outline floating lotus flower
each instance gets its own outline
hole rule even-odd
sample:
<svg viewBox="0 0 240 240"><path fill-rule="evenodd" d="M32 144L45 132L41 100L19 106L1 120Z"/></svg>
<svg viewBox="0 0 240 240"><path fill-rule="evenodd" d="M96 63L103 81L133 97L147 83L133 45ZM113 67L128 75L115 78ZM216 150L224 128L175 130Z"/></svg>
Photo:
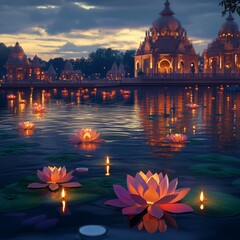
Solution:
<svg viewBox="0 0 240 240"><path fill-rule="evenodd" d="M120 207L123 208L122 213L125 215L134 215L138 214L142 212L146 209L150 215L159 219L163 216L164 212L165 211L173 213L178 213L191 212L194 210L189 206L182 203L175 203L185 197L190 190L190 188L184 188L176 190L178 182L178 179L176 178L169 183L169 180L167 174L163 177L163 173L157 174L158 173L153 174L149 170L146 175L142 171L136 174L135 178L129 175L127 177L127 181L128 191L120 185L113 185L114 191L118 198L106 201L105 204L116 207Z"/></svg>
<svg viewBox="0 0 240 240"><path fill-rule="evenodd" d="M7 98L10 100L12 100L16 98L17 97L13 94L9 94L8 96L7 94Z"/></svg>
<svg viewBox="0 0 240 240"><path fill-rule="evenodd" d="M68 174L65 167L60 167L58 168L54 166L54 167L47 166L49 167L43 167L43 171L37 170L37 175L40 180L45 183L40 183L34 182L28 185L28 188L43 188L48 186L50 189L51 190L53 191L59 188L59 184L60 185L64 187L81 187L81 184L77 182L69 182L73 177L72 175L73 171L70 171Z"/></svg>
<svg viewBox="0 0 240 240"><path fill-rule="evenodd" d="M100 137L100 133L98 133L94 130L90 129L86 128L88 129L83 129L77 130L77 131L74 136L72 136L69 140L70 143L75 144L79 144L84 143L82 144L93 143L99 143L104 141L105 140L98 138Z"/></svg>
<svg viewBox="0 0 240 240"><path fill-rule="evenodd" d="M174 143L185 143L187 142L187 138L186 135L177 133L178 134L169 134L168 133L167 138L165 142Z"/></svg>
<svg viewBox="0 0 240 240"><path fill-rule="evenodd" d="M38 106L38 104L34 104L33 108L32 109L33 112L36 113L44 113L46 110L47 109L43 106L39 104Z"/></svg>
<svg viewBox="0 0 240 240"><path fill-rule="evenodd" d="M186 107L193 109L198 108L200 106L198 104L192 103L188 103L190 104L186 104Z"/></svg>
<svg viewBox="0 0 240 240"><path fill-rule="evenodd" d="M20 122L18 126L19 126L20 129L25 131L26 130L32 130L35 126L36 125L32 122L26 121L28 122Z"/></svg>

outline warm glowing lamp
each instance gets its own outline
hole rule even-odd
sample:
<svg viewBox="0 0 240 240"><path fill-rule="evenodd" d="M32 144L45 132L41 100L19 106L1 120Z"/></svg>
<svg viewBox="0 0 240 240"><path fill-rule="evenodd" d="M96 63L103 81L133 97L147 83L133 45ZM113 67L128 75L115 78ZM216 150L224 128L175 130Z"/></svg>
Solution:
<svg viewBox="0 0 240 240"><path fill-rule="evenodd" d="M201 191L200 196L200 209L203 210L204 208L204 195L203 191Z"/></svg>
<svg viewBox="0 0 240 240"><path fill-rule="evenodd" d="M107 156L106 161L106 165L110 165L110 161L109 156Z"/></svg>
<svg viewBox="0 0 240 240"><path fill-rule="evenodd" d="M64 213L65 212L66 204L65 198L66 194L64 188L63 188L61 193L62 201L62 212Z"/></svg>
<svg viewBox="0 0 240 240"><path fill-rule="evenodd" d="M65 199L66 194L64 189L63 187L61 194L62 199Z"/></svg>

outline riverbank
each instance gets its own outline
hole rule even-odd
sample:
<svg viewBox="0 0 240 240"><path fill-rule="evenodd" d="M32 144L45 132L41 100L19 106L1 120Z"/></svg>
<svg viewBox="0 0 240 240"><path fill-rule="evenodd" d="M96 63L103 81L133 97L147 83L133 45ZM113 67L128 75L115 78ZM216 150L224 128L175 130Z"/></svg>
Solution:
<svg viewBox="0 0 240 240"><path fill-rule="evenodd" d="M190 78L186 79L166 78L160 79L146 78L142 79L138 78L131 78L125 79L119 81L103 79L95 80L86 80L79 82L53 82L49 83L43 82L32 82L10 83L1 83L0 89L7 89L30 88L38 88L42 89L43 88L47 89L58 88L95 88L116 87L139 86L194 86L199 85L197 86L220 85L240 85L240 78L235 78L221 79L219 80L214 78L200 79Z"/></svg>

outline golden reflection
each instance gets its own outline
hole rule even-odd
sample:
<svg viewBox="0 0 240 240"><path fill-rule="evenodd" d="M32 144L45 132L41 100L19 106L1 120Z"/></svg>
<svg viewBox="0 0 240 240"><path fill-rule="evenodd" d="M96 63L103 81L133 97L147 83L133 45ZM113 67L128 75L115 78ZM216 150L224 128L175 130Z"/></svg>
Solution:
<svg viewBox="0 0 240 240"><path fill-rule="evenodd" d="M169 226L175 228L175 229L177 228L177 224L174 218L171 217L168 213L164 213L163 217L159 219L156 218L147 213L147 214L144 215L138 224L138 230L140 231L145 228L146 231L151 234L154 233L158 231L163 233L167 231L167 227Z"/></svg>
<svg viewBox="0 0 240 240"><path fill-rule="evenodd" d="M110 165L106 165L106 171L105 175L108 176L110 176Z"/></svg>

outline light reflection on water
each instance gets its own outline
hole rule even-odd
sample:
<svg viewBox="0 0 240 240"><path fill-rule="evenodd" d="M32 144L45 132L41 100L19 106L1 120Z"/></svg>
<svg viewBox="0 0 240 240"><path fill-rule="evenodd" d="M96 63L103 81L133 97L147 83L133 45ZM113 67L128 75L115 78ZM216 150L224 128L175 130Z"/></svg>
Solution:
<svg viewBox="0 0 240 240"><path fill-rule="evenodd" d="M2 187L19 180L26 174L32 174L45 165L49 165L48 157L59 154L74 153L78 156L76 161L63 164L72 169L78 167L89 167L91 171L89 177L105 177L106 171L104 160L107 155L111 156L111 166L109 174L117 178L125 178L128 173L134 175L138 170L146 171L150 169L154 172L163 171L173 176L179 176L180 184L195 185L209 184L209 180L218 190L222 188L232 193L236 193L231 184L232 178L225 180L219 179L215 180L212 176L196 175L188 169L190 165L196 163L190 158L197 155L214 153L240 157L240 92L228 92L215 87L207 88L149 88L130 88L130 95L118 89L114 92L110 89L100 89L86 91L82 90L70 91L63 97L60 90L49 91L49 95L40 90L22 91L21 98L27 100L26 104L19 103L19 98L7 101L6 96L11 91L1 91L0 96L0 149L22 141L38 143L37 147L23 149L24 153L18 154L5 154L1 156L0 178ZM77 147L69 144L67 140L79 128L89 128L96 129L106 141L99 146ZM185 133L191 142L184 145L170 145L162 142L168 133ZM19 134L17 126L20 121L33 121L36 125L34 132L30 135ZM46 107L46 113L34 114L31 109L35 102ZM189 103L195 103L200 105L197 109L190 109L185 106ZM228 163L228 165L239 168L239 163ZM74 96L78 92L80 97ZM187 181L188 177L194 181Z"/></svg>

